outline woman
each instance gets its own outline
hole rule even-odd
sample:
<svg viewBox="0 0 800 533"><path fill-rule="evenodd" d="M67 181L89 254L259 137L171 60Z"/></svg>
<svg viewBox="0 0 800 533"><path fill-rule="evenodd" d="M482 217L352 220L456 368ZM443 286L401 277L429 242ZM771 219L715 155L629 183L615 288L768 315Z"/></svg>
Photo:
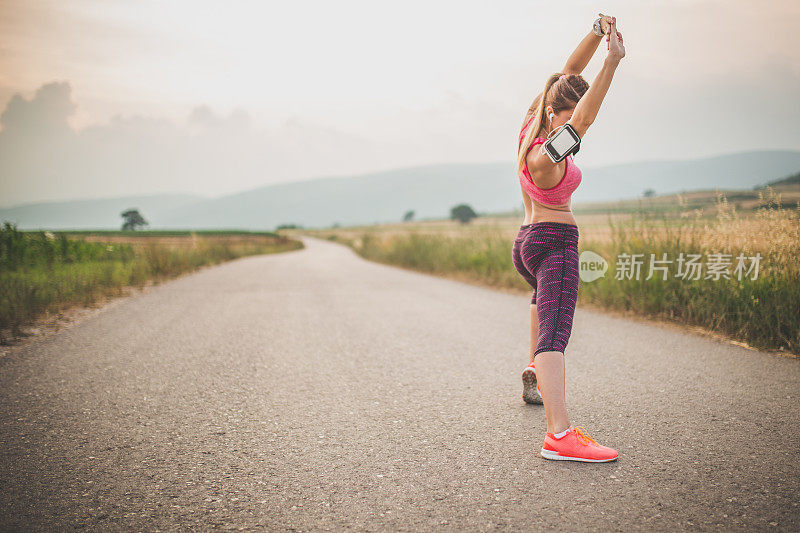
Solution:
<svg viewBox="0 0 800 533"><path fill-rule="evenodd" d="M543 92L536 98L528 111L520 137L518 169L526 215L515 241L512 256L515 268L535 290L531 301L531 351L529 367L523 372L523 399L528 403L543 403L547 421L547 431L540 454L547 459L605 462L617 459L617 452L596 442L580 428L570 424L565 403L565 367L564 350L570 338L579 282L578 228L570 208L571 195L581 182L581 174L570 156L555 164L542 149L542 142L568 121L582 139L595 119L618 64L625 55L621 33L617 32L615 17L602 16L593 29L581 42L567 62L563 72L550 76ZM580 74L597 48L604 35L608 44L608 53L601 70L590 87Z"/></svg>

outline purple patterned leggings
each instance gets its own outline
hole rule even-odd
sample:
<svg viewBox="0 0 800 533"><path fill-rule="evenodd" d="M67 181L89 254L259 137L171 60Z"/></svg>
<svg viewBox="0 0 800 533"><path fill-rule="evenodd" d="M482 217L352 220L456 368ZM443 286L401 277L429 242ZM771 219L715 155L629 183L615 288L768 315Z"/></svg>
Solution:
<svg viewBox="0 0 800 533"><path fill-rule="evenodd" d="M579 278L578 229L576 225L549 221L522 225L515 240L512 252L512 259L516 269L534 290L530 304L536 304L539 321L538 343L534 355L546 351L564 352L571 333L578 292Z"/></svg>

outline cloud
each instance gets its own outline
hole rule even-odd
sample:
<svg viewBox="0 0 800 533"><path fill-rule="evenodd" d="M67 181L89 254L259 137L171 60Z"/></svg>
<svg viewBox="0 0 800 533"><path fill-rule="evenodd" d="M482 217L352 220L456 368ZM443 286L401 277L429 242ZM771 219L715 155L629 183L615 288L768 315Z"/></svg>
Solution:
<svg viewBox="0 0 800 533"><path fill-rule="evenodd" d="M42 135L70 135L72 132L67 119L77 110L77 105L72 102L70 94L72 90L67 82L53 82L44 85L37 90L34 96L30 101L26 100L19 94L15 94L9 101L5 109L0 116L0 127L6 138L14 139Z"/></svg>
<svg viewBox="0 0 800 533"><path fill-rule="evenodd" d="M315 177L326 168L342 168L371 144L369 139L295 117L272 128L254 128L251 116L240 107L225 115L219 114L206 105L195 106L183 123L138 114L127 117L115 115L106 124L94 125L75 132L69 124L69 119L79 106L72 100L72 89L69 82L53 82L41 86L29 100L18 94L12 96L0 118L0 173L3 177L0 193L4 207L24 202L167 192L191 192L205 194L222 194L301 177Z"/></svg>
<svg viewBox="0 0 800 533"><path fill-rule="evenodd" d="M251 127L251 119L248 113L241 109L236 109L227 117L223 117L217 114L207 105L202 105L194 108L191 112L187 121L187 125L191 130L198 131L215 130L222 131L243 133L249 131Z"/></svg>

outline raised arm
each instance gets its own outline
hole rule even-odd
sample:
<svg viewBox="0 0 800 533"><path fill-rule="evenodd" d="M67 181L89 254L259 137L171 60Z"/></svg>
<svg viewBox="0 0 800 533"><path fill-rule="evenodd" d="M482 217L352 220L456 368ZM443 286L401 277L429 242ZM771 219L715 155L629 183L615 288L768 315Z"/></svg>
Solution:
<svg viewBox="0 0 800 533"><path fill-rule="evenodd" d="M583 137L589 127L594 121L598 113L603 100L609 88L616 69L625 53L621 35L616 31L616 22L614 17L609 34L609 50L603 66L588 90L580 99L568 123L575 129L579 136Z"/></svg>
<svg viewBox="0 0 800 533"><path fill-rule="evenodd" d="M584 37L572 54L568 58L566 63L562 70L563 74L581 74L583 70L587 65L603 38L603 36L597 36L591 29L588 34ZM601 28L605 36L608 33L612 17L608 16L601 16Z"/></svg>
<svg viewBox="0 0 800 533"><path fill-rule="evenodd" d="M616 32L616 23L614 17L609 33L609 45L608 54L600 71L588 90L580 99L567 123L573 127L582 139L590 125L594 122L604 98L608 90L617 67L625 54L621 33ZM555 163L545 154L544 150L531 150L526 157L526 163L532 176L553 174L557 166L563 175L565 165L565 161Z"/></svg>

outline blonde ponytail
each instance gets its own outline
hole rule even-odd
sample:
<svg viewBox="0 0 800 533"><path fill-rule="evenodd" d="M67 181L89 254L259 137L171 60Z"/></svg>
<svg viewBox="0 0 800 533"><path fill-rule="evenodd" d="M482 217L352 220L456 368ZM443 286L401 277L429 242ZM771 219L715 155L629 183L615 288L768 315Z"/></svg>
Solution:
<svg viewBox="0 0 800 533"><path fill-rule="evenodd" d="M566 109L574 109L579 99L588 91L589 85L582 76L575 74L566 75L562 73L555 73L548 78L543 93L531 105L526 117L535 112L536 115L523 140L518 152L518 174L523 172L526 167L526 161L529 148L533 142L540 134L548 122L545 117L545 110L548 105L552 106L554 112L558 113ZM564 78L560 79L562 74Z"/></svg>

